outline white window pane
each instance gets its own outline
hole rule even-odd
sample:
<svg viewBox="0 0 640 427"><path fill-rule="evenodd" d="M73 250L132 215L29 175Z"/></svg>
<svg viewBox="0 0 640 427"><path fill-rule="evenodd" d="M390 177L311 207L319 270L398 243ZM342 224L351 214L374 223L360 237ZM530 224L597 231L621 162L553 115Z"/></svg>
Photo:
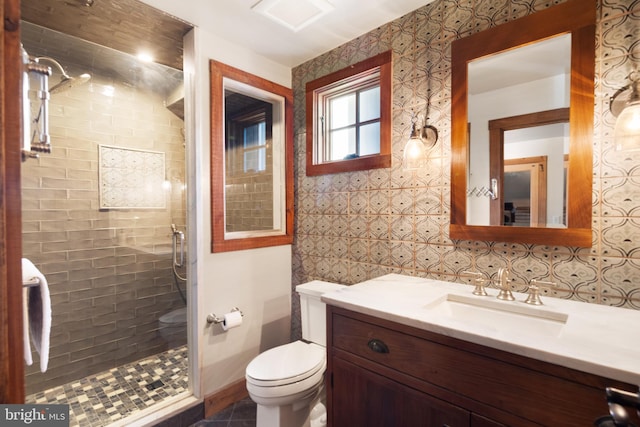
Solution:
<svg viewBox="0 0 640 427"><path fill-rule="evenodd" d="M375 154L380 153L380 127L379 123L373 123L360 127L360 156Z"/></svg>
<svg viewBox="0 0 640 427"><path fill-rule="evenodd" d="M335 129L351 125L355 123L356 100L354 92L343 96L331 99L329 103L329 129Z"/></svg>
<svg viewBox="0 0 640 427"><path fill-rule="evenodd" d="M266 149L265 147L257 149L244 152L244 172L260 172L266 170Z"/></svg>
<svg viewBox="0 0 640 427"><path fill-rule="evenodd" d="M331 132L330 134L329 161L332 161L344 159L348 155L356 153L356 137L354 128L345 129Z"/></svg>
<svg viewBox="0 0 640 427"><path fill-rule="evenodd" d="M244 128L244 147L247 148L263 145L265 145L266 141L266 126L265 122L261 122Z"/></svg>
<svg viewBox="0 0 640 427"><path fill-rule="evenodd" d="M257 150L258 152L258 165L259 171L265 171L266 169L266 148L264 147Z"/></svg>
<svg viewBox="0 0 640 427"><path fill-rule="evenodd" d="M257 171L259 166L258 165L258 154L257 150L251 150L253 151L248 151L244 153L244 172L255 171Z"/></svg>
<svg viewBox="0 0 640 427"><path fill-rule="evenodd" d="M362 122L379 118L380 116L380 90L379 86L360 92L360 104L359 121Z"/></svg>

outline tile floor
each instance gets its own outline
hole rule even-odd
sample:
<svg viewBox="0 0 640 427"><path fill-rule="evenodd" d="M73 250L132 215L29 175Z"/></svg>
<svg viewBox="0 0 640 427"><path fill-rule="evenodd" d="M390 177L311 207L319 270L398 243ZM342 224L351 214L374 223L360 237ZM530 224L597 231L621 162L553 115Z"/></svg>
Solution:
<svg viewBox="0 0 640 427"><path fill-rule="evenodd" d="M256 405L250 398L246 398L207 419L199 421L190 427L256 427Z"/></svg>
<svg viewBox="0 0 640 427"><path fill-rule="evenodd" d="M45 404L70 404L70 427L101 427L133 414L167 398L175 396L188 390L188 371L187 346L182 346L163 353L69 383L27 396L26 403Z"/></svg>

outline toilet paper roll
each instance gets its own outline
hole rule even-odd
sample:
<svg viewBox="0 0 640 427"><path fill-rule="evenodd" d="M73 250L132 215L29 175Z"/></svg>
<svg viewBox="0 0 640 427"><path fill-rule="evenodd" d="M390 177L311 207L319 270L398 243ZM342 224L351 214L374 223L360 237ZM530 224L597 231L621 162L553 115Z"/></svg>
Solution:
<svg viewBox="0 0 640 427"><path fill-rule="evenodd" d="M240 311L232 311L224 315L224 319L222 323L222 327L224 331L233 328L240 326L242 323L242 315Z"/></svg>

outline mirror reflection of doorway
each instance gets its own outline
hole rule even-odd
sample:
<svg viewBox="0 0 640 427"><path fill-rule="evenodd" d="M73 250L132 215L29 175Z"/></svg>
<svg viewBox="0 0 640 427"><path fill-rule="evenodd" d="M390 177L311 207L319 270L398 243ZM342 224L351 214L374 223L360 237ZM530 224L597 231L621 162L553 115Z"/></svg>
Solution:
<svg viewBox="0 0 640 427"><path fill-rule="evenodd" d="M568 126L569 108L551 110L502 118L489 121L490 152L490 176L498 179L498 197L490 201L490 221L492 225L500 225L530 227L563 227L566 223L566 160L568 156ZM507 198L507 173L523 172L529 168L537 170L527 174L535 174L524 188L528 188L529 194L521 193L511 197L517 197L521 212L528 207L530 211L529 222L520 214L517 224L515 218L514 201ZM512 176L512 180L519 181L523 180L517 174ZM517 163L521 169L513 169ZM534 204L523 200L533 200ZM504 214L509 210L509 215Z"/></svg>
<svg viewBox="0 0 640 427"><path fill-rule="evenodd" d="M504 214L503 225L533 227L545 226L547 205L547 156L542 156L516 159L504 159L504 182L503 186Z"/></svg>

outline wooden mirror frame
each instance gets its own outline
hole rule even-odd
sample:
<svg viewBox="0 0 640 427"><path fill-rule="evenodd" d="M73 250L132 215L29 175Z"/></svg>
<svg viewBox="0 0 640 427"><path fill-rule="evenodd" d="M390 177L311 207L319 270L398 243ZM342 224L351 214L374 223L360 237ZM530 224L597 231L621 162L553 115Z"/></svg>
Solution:
<svg viewBox="0 0 640 427"><path fill-rule="evenodd" d="M211 207L212 229L212 252L222 252L291 244L293 240L294 205L293 148L293 93L291 89L257 76L214 60L210 60L211 163ZM227 239L225 231L225 165L224 104L225 98L223 81L224 77L280 96L284 99L284 132L285 170L284 174L285 200L285 233L283 234ZM275 189L280 186L274 185Z"/></svg>
<svg viewBox="0 0 640 427"><path fill-rule="evenodd" d="M568 0L567 2L453 42L452 47L452 145L450 239L493 241L584 247L592 247L592 203L594 87L595 69L595 34L596 0ZM489 226L466 225L467 192L468 142L467 65L474 60L569 32L571 37L570 117L569 122L570 139L567 205L568 227L564 228Z"/></svg>

